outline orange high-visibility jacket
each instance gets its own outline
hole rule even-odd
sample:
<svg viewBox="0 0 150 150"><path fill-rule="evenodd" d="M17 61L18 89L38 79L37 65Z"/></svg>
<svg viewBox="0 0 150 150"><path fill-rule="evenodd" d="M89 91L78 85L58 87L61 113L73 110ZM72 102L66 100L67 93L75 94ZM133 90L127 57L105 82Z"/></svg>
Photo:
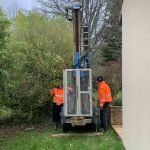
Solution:
<svg viewBox="0 0 150 150"><path fill-rule="evenodd" d="M112 100L111 91L109 87L105 82L106 81L101 81L103 82L99 82L97 86L98 86L98 96L97 100L98 100L100 106L103 106L105 102L111 102Z"/></svg>
<svg viewBox="0 0 150 150"><path fill-rule="evenodd" d="M49 92L52 97L53 95L53 102L57 104L55 105L61 105L63 103L64 99L63 94L64 94L63 89L59 88L61 89L57 88L53 88L52 90L51 88Z"/></svg>

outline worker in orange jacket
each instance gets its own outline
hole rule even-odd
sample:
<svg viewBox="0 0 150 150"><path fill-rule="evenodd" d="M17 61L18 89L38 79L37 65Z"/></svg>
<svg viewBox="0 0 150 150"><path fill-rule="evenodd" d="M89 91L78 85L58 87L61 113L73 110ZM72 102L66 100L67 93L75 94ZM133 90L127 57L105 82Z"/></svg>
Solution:
<svg viewBox="0 0 150 150"><path fill-rule="evenodd" d="M97 83L98 90L98 94L97 92L98 96L97 99L99 104L100 112L100 116L101 124L102 132L103 132L107 131L108 125L108 111L109 103L112 102L112 99L110 87L106 83L103 78L104 77L100 76L97 79L98 85Z"/></svg>
<svg viewBox="0 0 150 150"><path fill-rule="evenodd" d="M53 97L52 99L53 103L52 110L53 124L54 129L57 129L57 125L61 122L60 121L61 116L60 118L61 107L63 106L64 97L63 96L64 92L63 89L63 85L64 84L60 83L57 88L54 88L50 89L49 94Z"/></svg>

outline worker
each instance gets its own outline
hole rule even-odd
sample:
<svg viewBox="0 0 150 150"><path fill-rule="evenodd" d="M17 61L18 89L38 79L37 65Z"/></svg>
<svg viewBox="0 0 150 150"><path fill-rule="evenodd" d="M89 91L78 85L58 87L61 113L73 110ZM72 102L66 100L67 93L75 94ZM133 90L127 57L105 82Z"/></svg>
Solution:
<svg viewBox="0 0 150 150"><path fill-rule="evenodd" d="M60 118L61 118L60 116L61 108L63 105L64 98L63 97L64 92L63 91L63 85L64 84L60 83L57 88L54 88L50 89L49 94L53 97L52 99L53 103L52 110L53 124L54 129L57 129L57 127L60 123Z"/></svg>
<svg viewBox="0 0 150 150"><path fill-rule="evenodd" d="M75 112L75 106L74 108L75 104L75 100L74 95L73 86L72 82L68 82L67 85L67 110L68 114L74 114Z"/></svg>
<svg viewBox="0 0 150 150"><path fill-rule="evenodd" d="M100 76L98 77L97 78L97 82L98 92L98 96L97 98L100 110L100 114L101 126L101 130L102 132L106 132L108 127L108 113L109 103L112 102L112 99L110 87L106 83L103 78L104 77Z"/></svg>

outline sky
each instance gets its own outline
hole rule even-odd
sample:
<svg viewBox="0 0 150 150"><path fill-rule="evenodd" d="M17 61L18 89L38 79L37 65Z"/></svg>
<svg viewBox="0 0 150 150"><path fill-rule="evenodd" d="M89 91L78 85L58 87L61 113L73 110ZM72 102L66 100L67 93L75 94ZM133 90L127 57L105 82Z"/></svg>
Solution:
<svg viewBox="0 0 150 150"><path fill-rule="evenodd" d="M37 0L0 0L0 5L5 11L7 15L14 15L12 14L16 11L15 10L21 9L30 10L35 7L37 2L35 1Z"/></svg>

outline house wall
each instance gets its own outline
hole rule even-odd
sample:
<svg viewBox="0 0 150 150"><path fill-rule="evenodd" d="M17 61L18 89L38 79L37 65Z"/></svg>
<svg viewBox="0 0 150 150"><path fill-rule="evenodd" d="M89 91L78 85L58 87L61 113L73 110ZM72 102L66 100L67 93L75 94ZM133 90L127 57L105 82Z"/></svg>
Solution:
<svg viewBox="0 0 150 150"><path fill-rule="evenodd" d="M123 123L124 139L123 137L124 144L127 150L150 150L150 0L124 0L123 4L122 13L122 22L123 38L122 36L123 44L122 60L123 62L122 70L123 82Z"/></svg>

